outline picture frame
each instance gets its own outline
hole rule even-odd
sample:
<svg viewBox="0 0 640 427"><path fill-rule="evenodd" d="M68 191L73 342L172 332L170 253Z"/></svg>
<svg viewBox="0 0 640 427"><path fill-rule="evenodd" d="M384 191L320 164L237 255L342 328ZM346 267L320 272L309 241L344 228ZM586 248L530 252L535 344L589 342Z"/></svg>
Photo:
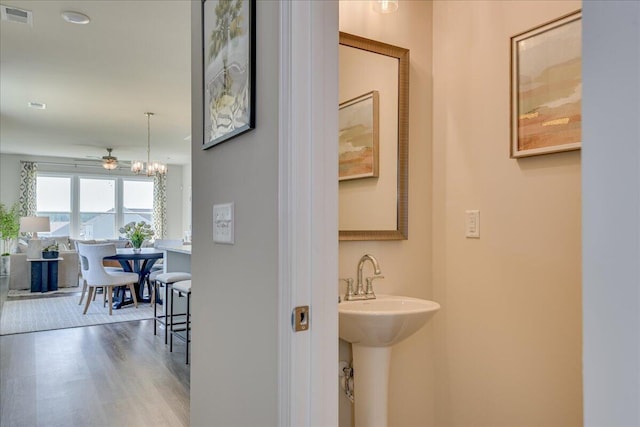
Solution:
<svg viewBox="0 0 640 427"><path fill-rule="evenodd" d="M339 104L339 181L375 177L379 177L379 92L374 90Z"/></svg>
<svg viewBox="0 0 640 427"><path fill-rule="evenodd" d="M582 104L581 45L581 11L579 10L511 37L511 125L510 158L516 158L581 149L581 108Z"/></svg>
<svg viewBox="0 0 640 427"><path fill-rule="evenodd" d="M202 23L203 107L203 149L207 149L226 141L255 128L255 85L256 33L255 28L256 0L202 0Z"/></svg>

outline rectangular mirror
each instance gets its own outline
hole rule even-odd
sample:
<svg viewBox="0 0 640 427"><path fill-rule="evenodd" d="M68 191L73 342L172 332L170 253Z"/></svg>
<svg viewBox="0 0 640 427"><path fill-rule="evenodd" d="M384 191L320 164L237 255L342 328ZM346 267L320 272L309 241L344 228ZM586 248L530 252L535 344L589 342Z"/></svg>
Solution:
<svg viewBox="0 0 640 427"><path fill-rule="evenodd" d="M339 61L339 162L340 177L339 188L339 240L403 240L408 238L408 128L409 50L346 33L340 32Z"/></svg>

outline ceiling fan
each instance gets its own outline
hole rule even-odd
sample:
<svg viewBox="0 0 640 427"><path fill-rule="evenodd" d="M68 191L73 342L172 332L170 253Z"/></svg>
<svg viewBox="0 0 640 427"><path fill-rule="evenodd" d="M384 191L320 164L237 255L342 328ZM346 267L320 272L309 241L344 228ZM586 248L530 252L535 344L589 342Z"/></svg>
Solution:
<svg viewBox="0 0 640 427"><path fill-rule="evenodd" d="M118 161L117 157L111 155L113 149L111 148L107 148L107 150L108 154L106 156L102 156L102 165L104 169L111 170L116 169L118 165Z"/></svg>

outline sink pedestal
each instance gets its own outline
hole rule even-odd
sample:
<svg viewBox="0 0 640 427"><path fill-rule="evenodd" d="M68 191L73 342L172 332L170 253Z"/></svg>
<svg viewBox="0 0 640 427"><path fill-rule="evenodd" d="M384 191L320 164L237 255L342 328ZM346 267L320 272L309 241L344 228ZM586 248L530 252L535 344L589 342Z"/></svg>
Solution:
<svg viewBox="0 0 640 427"><path fill-rule="evenodd" d="M393 345L405 339L421 328L440 307L436 302L409 297L382 295L378 295L376 299L367 300L345 301L339 304L339 337L352 344L353 359L354 401L355 427L388 427L388 388L391 350Z"/></svg>
<svg viewBox="0 0 640 427"><path fill-rule="evenodd" d="M355 427L386 427L388 422L388 410L387 406L389 371L390 367L391 347L370 347L352 344L354 377L354 399Z"/></svg>

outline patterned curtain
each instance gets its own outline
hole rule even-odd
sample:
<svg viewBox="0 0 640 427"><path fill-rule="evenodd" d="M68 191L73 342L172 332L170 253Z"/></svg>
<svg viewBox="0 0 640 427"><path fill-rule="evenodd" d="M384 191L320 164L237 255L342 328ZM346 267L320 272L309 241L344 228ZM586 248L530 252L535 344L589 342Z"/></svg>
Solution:
<svg viewBox="0 0 640 427"><path fill-rule="evenodd" d="M155 239L161 239L166 237L166 205L167 201L166 192L166 174L154 174L153 201L153 225L155 233L154 236Z"/></svg>
<svg viewBox="0 0 640 427"><path fill-rule="evenodd" d="M37 208L37 200L36 196L37 186L37 164L34 162L21 161L19 196L19 200L20 216L35 216Z"/></svg>

